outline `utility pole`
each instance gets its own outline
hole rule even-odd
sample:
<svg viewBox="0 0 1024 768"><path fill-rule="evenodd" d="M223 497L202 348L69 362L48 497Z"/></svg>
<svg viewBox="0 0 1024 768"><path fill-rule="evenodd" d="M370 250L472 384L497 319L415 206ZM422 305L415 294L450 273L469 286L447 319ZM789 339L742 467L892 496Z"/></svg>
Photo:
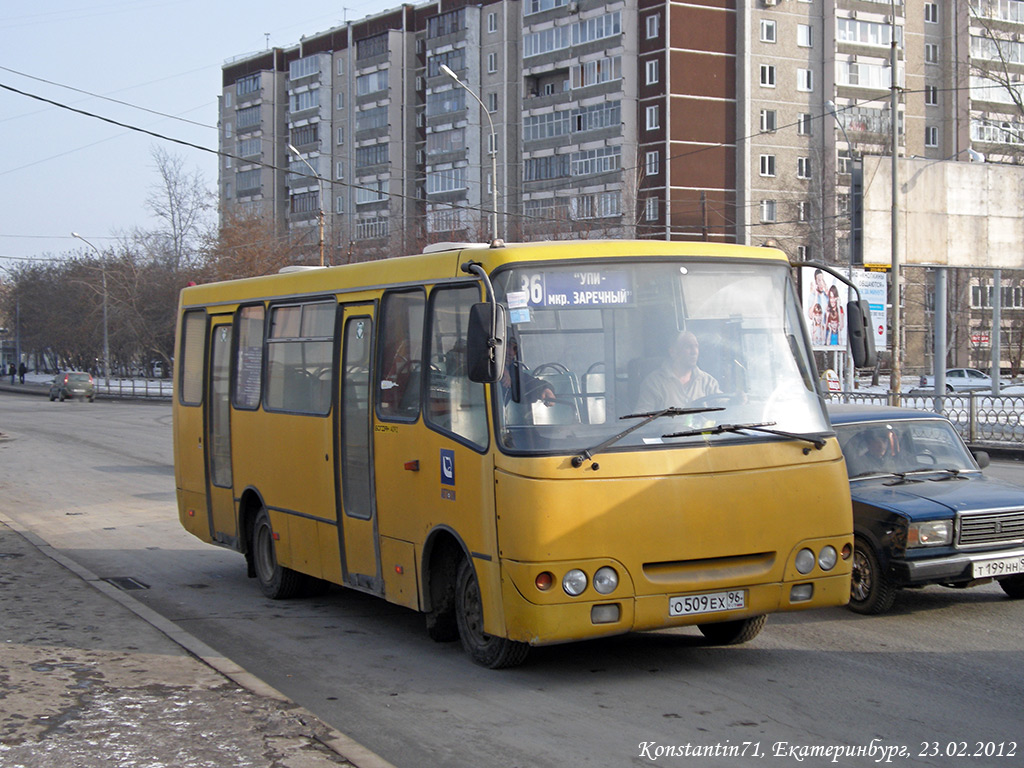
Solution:
<svg viewBox="0 0 1024 768"><path fill-rule="evenodd" d="M899 405L899 394L901 389L900 298L900 269L898 245L898 150L899 146L898 115L898 61L896 13L896 1L891 0L891 41L890 45L891 95L891 131L892 135L891 152L891 175L892 179L891 196L891 299L892 303L891 324L892 340L891 344L892 356L890 372L890 404Z"/></svg>

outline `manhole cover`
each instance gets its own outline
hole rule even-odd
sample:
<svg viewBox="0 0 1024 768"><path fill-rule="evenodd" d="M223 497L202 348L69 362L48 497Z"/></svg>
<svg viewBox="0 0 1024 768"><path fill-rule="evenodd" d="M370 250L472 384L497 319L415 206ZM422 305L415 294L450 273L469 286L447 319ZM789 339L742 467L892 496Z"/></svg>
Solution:
<svg viewBox="0 0 1024 768"><path fill-rule="evenodd" d="M108 577L103 579L105 581L122 590L128 591L133 590L143 590L151 588L148 585L132 577Z"/></svg>

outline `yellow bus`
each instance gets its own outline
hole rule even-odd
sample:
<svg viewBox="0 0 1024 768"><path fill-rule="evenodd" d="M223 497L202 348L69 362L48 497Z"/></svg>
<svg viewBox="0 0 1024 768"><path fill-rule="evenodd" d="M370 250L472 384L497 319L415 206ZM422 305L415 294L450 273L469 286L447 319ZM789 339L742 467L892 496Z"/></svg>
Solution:
<svg viewBox="0 0 1024 768"><path fill-rule="evenodd" d="M701 243L602 241L505 244L441 245L419 255L335 267L293 268L276 275L190 287L181 292L177 326L174 413L175 472L180 521L197 538L241 552L265 596L278 600L340 584L424 613L429 636L438 641L460 641L474 662L494 669L520 664L530 647L695 624L712 644L741 644L760 632L767 613L846 604L851 590L852 512L844 461L827 417L788 261L775 249Z"/></svg>

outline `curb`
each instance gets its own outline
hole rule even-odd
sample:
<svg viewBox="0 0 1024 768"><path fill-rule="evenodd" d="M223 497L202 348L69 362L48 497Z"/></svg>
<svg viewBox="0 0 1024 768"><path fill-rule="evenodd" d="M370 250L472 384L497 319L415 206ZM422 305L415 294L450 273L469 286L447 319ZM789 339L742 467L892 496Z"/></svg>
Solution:
<svg viewBox="0 0 1024 768"><path fill-rule="evenodd" d="M300 717L318 720L329 736L319 741L358 768L396 768L395 766L353 739L330 726L304 707L298 705L281 692L177 625L116 587L103 580L83 566L64 555L35 533L26 529L0 510L0 521L48 557L133 613L205 664L257 696L292 704L291 711Z"/></svg>

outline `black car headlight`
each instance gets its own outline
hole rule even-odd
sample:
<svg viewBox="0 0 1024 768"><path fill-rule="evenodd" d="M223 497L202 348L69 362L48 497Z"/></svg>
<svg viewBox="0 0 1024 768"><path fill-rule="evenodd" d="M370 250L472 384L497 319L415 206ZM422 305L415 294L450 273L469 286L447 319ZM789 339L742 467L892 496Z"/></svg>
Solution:
<svg viewBox="0 0 1024 768"><path fill-rule="evenodd" d="M907 535L907 548L917 547L940 546L952 544L953 529L952 520L935 520L934 521L914 522L909 524Z"/></svg>

